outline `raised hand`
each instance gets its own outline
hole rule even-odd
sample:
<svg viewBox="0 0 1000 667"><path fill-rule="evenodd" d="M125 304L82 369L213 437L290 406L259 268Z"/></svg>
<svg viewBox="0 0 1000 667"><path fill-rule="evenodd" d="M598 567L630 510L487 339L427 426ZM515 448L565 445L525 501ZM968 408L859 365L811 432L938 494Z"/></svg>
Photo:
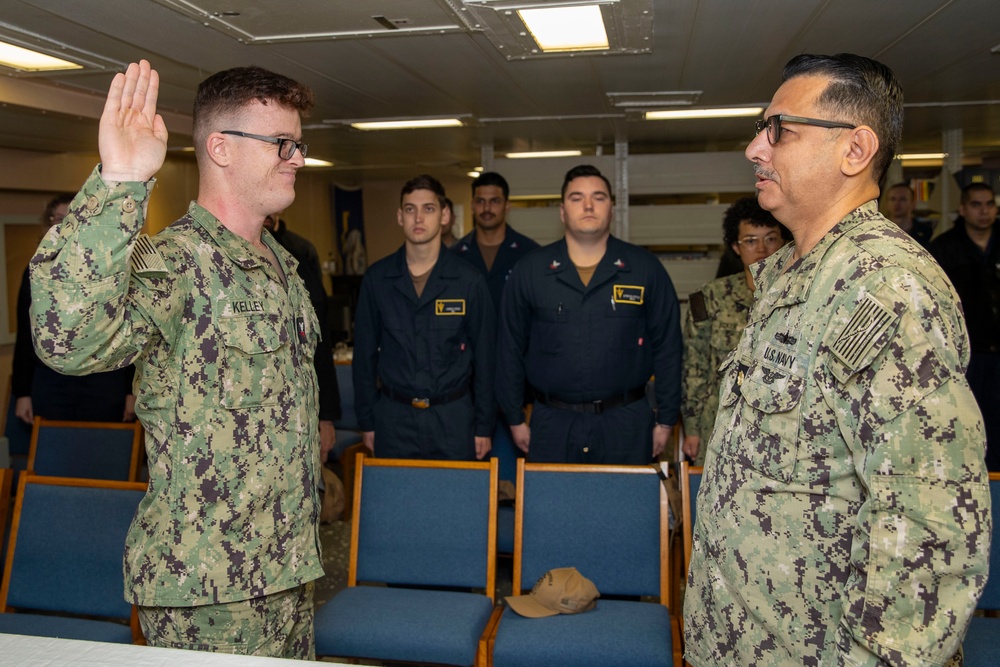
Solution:
<svg viewBox="0 0 1000 667"><path fill-rule="evenodd" d="M111 84L99 127L99 148L102 164L101 176L106 181L147 181L158 171L164 162L168 134L161 116L155 113L159 81L157 73L145 59L137 63L131 63L124 74L117 73Z"/></svg>

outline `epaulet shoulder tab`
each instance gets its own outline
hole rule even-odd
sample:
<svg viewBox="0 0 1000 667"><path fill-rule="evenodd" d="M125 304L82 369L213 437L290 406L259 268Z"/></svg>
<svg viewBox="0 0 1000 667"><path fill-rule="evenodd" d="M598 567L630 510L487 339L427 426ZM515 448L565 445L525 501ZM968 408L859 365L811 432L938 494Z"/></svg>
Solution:
<svg viewBox="0 0 1000 667"><path fill-rule="evenodd" d="M141 234L137 240L133 248L130 260L130 268L133 273L149 275L149 274L166 273L167 269L164 261L147 234Z"/></svg>

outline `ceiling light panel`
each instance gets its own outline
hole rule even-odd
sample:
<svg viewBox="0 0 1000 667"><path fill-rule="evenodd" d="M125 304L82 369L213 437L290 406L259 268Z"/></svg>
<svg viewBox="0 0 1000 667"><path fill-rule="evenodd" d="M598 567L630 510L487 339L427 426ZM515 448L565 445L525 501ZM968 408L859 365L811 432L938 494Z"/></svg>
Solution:
<svg viewBox="0 0 1000 667"><path fill-rule="evenodd" d="M43 76L47 74L58 74L70 71L109 71L124 70L125 64L21 28L8 23L0 22L0 67L8 68L13 71L4 73L15 78Z"/></svg>
<svg viewBox="0 0 1000 667"><path fill-rule="evenodd" d="M466 19L473 29L481 30L494 45L508 60L570 56L649 53L652 48L653 0L460 0L469 15ZM581 50L572 50L565 46L546 51L533 36L532 31L522 17L536 15L544 10L567 9L577 10L590 6L589 13L600 11L608 47L602 48L592 44Z"/></svg>

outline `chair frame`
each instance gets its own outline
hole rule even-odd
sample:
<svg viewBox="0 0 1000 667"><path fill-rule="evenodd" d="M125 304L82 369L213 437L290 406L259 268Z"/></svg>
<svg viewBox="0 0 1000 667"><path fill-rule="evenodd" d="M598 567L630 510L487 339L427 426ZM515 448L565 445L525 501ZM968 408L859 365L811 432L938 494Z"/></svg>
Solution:
<svg viewBox="0 0 1000 667"><path fill-rule="evenodd" d="M140 460L143 444L143 430L141 424L138 420L131 422L94 422L45 419L39 416L35 416L30 442L27 469L32 474L43 476L34 471L40 432L42 428L75 428L113 430L133 430L133 436L131 448L128 479L121 481L137 482L139 477Z"/></svg>
<svg viewBox="0 0 1000 667"><path fill-rule="evenodd" d="M0 539L5 538L8 517L9 513L12 484L15 472L12 468L4 468L0 470ZM7 582L5 577L4 582Z"/></svg>
<svg viewBox="0 0 1000 667"><path fill-rule="evenodd" d="M10 533L10 539L5 557L3 582L0 588L0 613L11 613L16 611L14 607L9 607L7 603L15 554L26 484L41 484L53 486L61 486L139 491L146 492L149 486L145 483L131 481L101 480L35 475L27 471L19 476L17 495ZM136 606L132 604L129 622L134 644L146 644L139 624Z"/></svg>

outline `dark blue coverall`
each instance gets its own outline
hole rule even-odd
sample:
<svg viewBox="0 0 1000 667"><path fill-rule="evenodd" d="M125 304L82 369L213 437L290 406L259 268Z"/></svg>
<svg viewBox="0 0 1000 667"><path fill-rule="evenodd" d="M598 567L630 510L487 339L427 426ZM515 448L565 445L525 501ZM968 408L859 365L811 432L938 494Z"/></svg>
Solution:
<svg viewBox="0 0 1000 667"><path fill-rule="evenodd" d="M500 246L492 266L488 271L477 242L475 229L457 242L451 251L469 262L480 271L486 280L498 317L503 289L515 264L529 251L539 247L538 243L526 236L515 231L508 224L504 240Z"/></svg>
<svg viewBox="0 0 1000 667"><path fill-rule="evenodd" d="M475 459L474 436L491 437L494 423L495 315L484 279L471 265L443 249L418 300L406 262L404 245L396 253L369 266L362 283L355 322L353 369L356 414L362 431L375 431L375 453L378 457L465 460Z"/></svg>
<svg viewBox="0 0 1000 667"><path fill-rule="evenodd" d="M564 239L529 253L515 267L503 297L498 337L497 396L508 425L523 423L522 401L525 378L535 393L528 460L544 462L643 464L652 460L653 411L645 397L634 400L655 373L655 399L659 424L675 425L679 413L682 346L677 296L671 281L659 260L646 250L610 236L605 253L586 288L570 260ZM597 401L619 406L597 413L552 406L557 403L579 406Z"/></svg>

